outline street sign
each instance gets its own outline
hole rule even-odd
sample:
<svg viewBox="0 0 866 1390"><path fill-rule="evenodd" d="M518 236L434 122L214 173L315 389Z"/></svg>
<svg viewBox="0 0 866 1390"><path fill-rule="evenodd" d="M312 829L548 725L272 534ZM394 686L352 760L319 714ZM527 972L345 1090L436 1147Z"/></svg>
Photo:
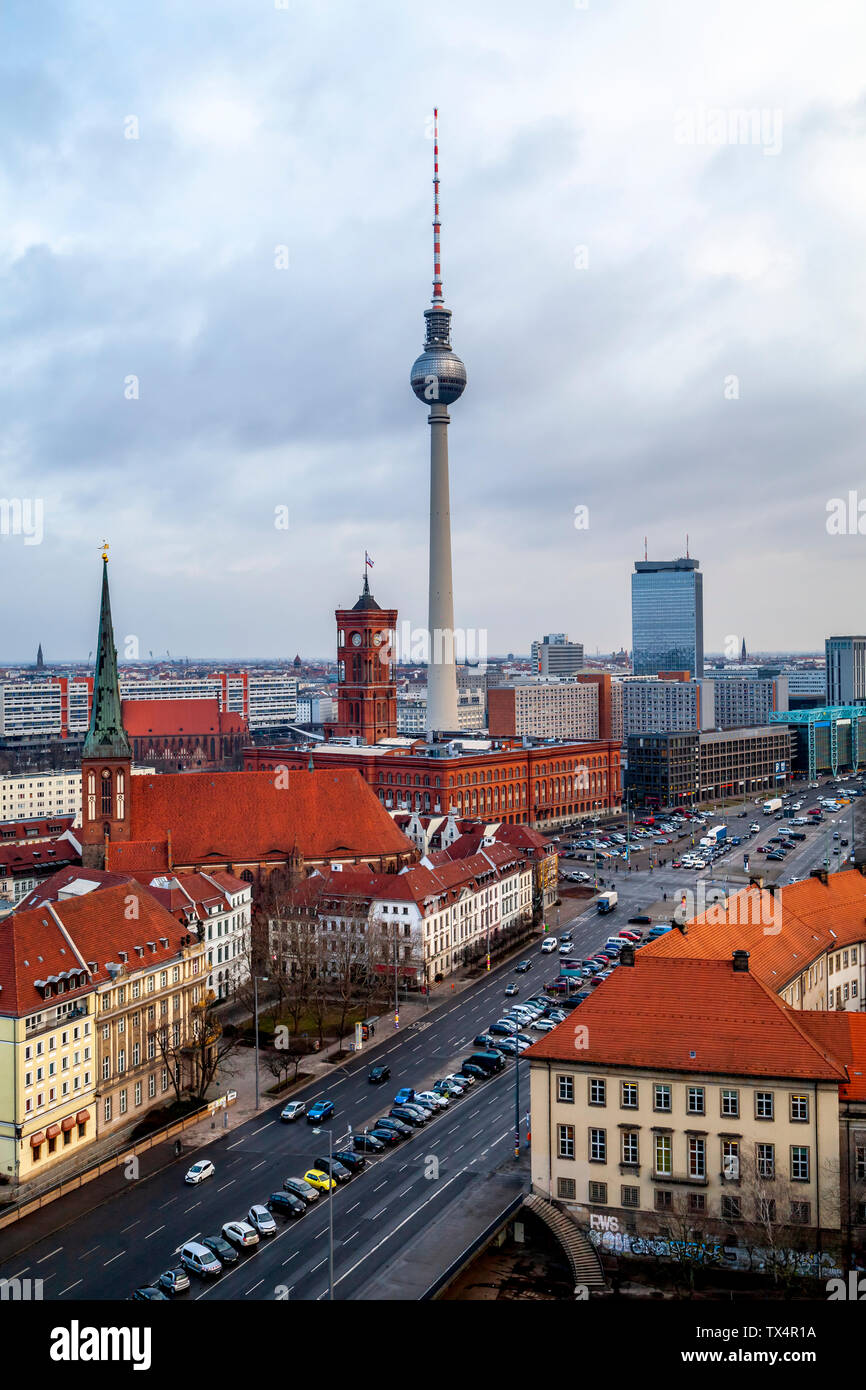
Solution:
<svg viewBox="0 0 866 1390"><path fill-rule="evenodd" d="M744 869L747 873L749 870L750 859L748 854L744 854L743 859Z"/></svg>

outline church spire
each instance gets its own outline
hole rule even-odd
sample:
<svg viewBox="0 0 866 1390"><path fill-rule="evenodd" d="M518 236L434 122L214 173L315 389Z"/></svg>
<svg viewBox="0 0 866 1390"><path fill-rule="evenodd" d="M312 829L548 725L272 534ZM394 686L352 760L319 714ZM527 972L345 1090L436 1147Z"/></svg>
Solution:
<svg viewBox="0 0 866 1390"><path fill-rule="evenodd" d="M122 724L116 650L111 615L108 579L108 549L106 544L102 552L103 568L101 602L91 719L83 750L84 756L131 757L131 749Z"/></svg>

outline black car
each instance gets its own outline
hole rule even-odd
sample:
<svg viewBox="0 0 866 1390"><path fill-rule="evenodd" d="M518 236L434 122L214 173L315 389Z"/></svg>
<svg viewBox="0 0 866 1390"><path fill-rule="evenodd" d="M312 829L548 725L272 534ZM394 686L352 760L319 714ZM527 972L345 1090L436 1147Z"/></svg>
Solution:
<svg viewBox="0 0 866 1390"><path fill-rule="evenodd" d="M360 1152L378 1153L383 1151L385 1145L382 1139L377 1136L372 1130L364 1134L353 1134L353 1143L356 1150Z"/></svg>
<svg viewBox="0 0 866 1390"><path fill-rule="evenodd" d="M628 925L651 925L652 921L651 917L646 914L638 914L628 919Z"/></svg>
<svg viewBox="0 0 866 1390"><path fill-rule="evenodd" d="M144 1286L136 1289L131 1296L132 1301L170 1301L169 1296L160 1289L150 1286Z"/></svg>
<svg viewBox="0 0 866 1390"><path fill-rule="evenodd" d="M422 1126L426 1123L426 1119L418 1112L410 1110L406 1107L393 1107L389 1114L391 1118L399 1119L414 1129Z"/></svg>
<svg viewBox="0 0 866 1390"><path fill-rule="evenodd" d="M299 1217L304 1215L307 1209L307 1205L302 1199L287 1191L272 1192L268 1197L266 1204L269 1210L278 1212L288 1217Z"/></svg>
<svg viewBox="0 0 866 1390"><path fill-rule="evenodd" d="M313 1167L328 1174L339 1183L350 1181L352 1174L348 1168L339 1161L336 1156L332 1158L324 1156L315 1158Z"/></svg>
<svg viewBox="0 0 866 1390"><path fill-rule="evenodd" d="M496 1040L492 1034L488 1033L480 1033L474 1037L474 1045L486 1049L496 1046Z"/></svg>
<svg viewBox="0 0 866 1390"><path fill-rule="evenodd" d="M377 1141L383 1147L391 1147L399 1143L408 1136L394 1130L377 1126L368 1132L367 1139L371 1138ZM358 1138L356 1135L355 1140L356 1143Z"/></svg>
<svg viewBox="0 0 866 1390"><path fill-rule="evenodd" d="M480 1067L473 1063L464 1063L460 1069L460 1073L471 1077L476 1080L486 1080L488 1074Z"/></svg>
<svg viewBox="0 0 866 1390"><path fill-rule="evenodd" d="M528 960L520 960L515 967L515 973L527 973L531 968L531 962Z"/></svg>
<svg viewBox="0 0 866 1390"><path fill-rule="evenodd" d="M368 1082L374 1084L380 1084L390 1079L391 1074L390 1067L386 1065L378 1064L371 1067L368 1073Z"/></svg>
<svg viewBox="0 0 866 1390"><path fill-rule="evenodd" d="M220 1236L206 1236L201 1238L200 1243L210 1250L224 1266L236 1263L239 1258L239 1253L236 1248Z"/></svg>
<svg viewBox="0 0 866 1390"><path fill-rule="evenodd" d="M412 1128L407 1124L393 1115L390 1115L379 1119L375 1123L375 1128L380 1129L393 1130L402 1138L408 1137L412 1132Z"/></svg>
<svg viewBox="0 0 866 1390"><path fill-rule="evenodd" d="M361 1172L367 1165L367 1160L359 1154L348 1150L341 1150L334 1153L334 1158L338 1161L352 1173Z"/></svg>

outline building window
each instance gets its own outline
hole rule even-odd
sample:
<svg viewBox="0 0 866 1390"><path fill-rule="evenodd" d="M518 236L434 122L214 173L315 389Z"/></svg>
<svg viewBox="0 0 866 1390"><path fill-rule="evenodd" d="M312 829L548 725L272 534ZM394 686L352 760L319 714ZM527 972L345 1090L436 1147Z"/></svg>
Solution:
<svg viewBox="0 0 866 1390"><path fill-rule="evenodd" d="M630 1165L638 1165L639 1161L639 1136L637 1131L624 1131L622 1134L622 1163Z"/></svg>
<svg viewBox="0 0 866 1390"><path fill-rule="evenodd" d="M564 1103L573 1103L574 1097L574 1092L573 1077L569 1075L557 1075L557 1097L559 1102Z"/></svg>
<svg viewBox="0 0 866 1390"><path fill-rule="evenodd" d="M731 1221L740 1220L742 1215L741 1208L741 1199L737 1196L724 1195L722 1198L721 1209L723 1219Z"/></svg>
<svg viewBox="0 0 866 1390"><path fill-rule="evenodd" d="M688 1209L690 1213L704 1213L706 1209L706 1197L704 1193L688 1193Z"/></svg>
<svg viewBox="0 0 866 1390"><path fill-rule="evenodd" d="M639 1187L627 1185L621 1186L621 1203L622 1207L635 1208L639 1207L640 1195L640 1191Z"/></svg>
<svg viewBox="0 0 866 1390"><path fill-rule="evenodd" d="M660 1084L656 1083L653 1088L654 1098L654 1110L664 1112L670 1112L672 1108L672 1101L671 1086L668 1084Z"/></svg>
<svg viewBox="0 0 866 1390"><path fill-rule="evenodd" d="M621 1107L638 1109L638 1087L636 1083L628 1082L621 1082Z"/></svg>
<svg viewBox="0 0 866 1390"><path fill-rule="evenodd" d="M796 1224L807 1225L811 1224L811 1207L809 1202L803 1201L793 1201L791 1204L791 1220L792 1224Z"/></svg>
<svg viewBox="0 0 866 1390"><path fill-rule="evenodd" d="M656 1190L655 1195L655 1209L659 1211L668 1211L672 1210L673 1202L673 1195L670 1191L662 1190Z"/></svg>
<svg viewBox="0 0 866 1390"><path fill-rule="evenodd" d="M589 1184L589 1202L593 1204L603 1205L607 1205L607 1183L591 1181Z"/></svg>
<svg viewBox="0 0 866 1390"><path fill-rule="evenodd" d="M126 1088L122 1088L119 1094L119 1106L120 1114L125 1114L127 1109L127 1101L128 1093Z"/></svg>
<svg viewBox="0 0 866 1390"><path fill-rule="evenodd" d="M104 1101L104 1119L107 1123L112 1119L112 1096L107 1096Z"/></svg>
<svg viewBox="0 0 866 1390"><path fill-rule="evenodd" d="M573 1178L559 1177L557 1181L557 1195L560 1199L569 1200L574 1200L576 1196L576 1180Z"/></svg>
<svg viewBox="0 0 866 1390"><path fill-rule="evenodd" d="M688 1136L688 1148L689 1176L693 1178L704 1178L706 1174L706 1148L705 1141L702 1137Z"/></svg>
<svg viewBox="0 0 866 1390"><path fill-rule="evenodd" d="M759 1091L755 1093L755 1117L758 1119L765 1119L772 1120L774 1117L774 1101L773 1092Z"/></svg>
<svg viewBox="0 0 866 1390"><path fill-rule="evenodd" d="M739 1118L739 1094L738 1090L732 1089L722 1089L721 1094L721 1116L731 1118Z"/></svg>
<svg viewBox="0 0 866 1390"><path fill-rule="evenodd" d="M562 1124L558 1126L558 1154L560 1158L573 1159L575 1156L575 1135L574 1126Z"/></svg>
<svg viewBox="0 0 866 1390"><path fill-rule="evenodd" d="M657 1175L670 1175L672 1171L672 1143L671 1136L656 1134L655 1139L655 1171Z"/></svg>
<svg viewBox="0 0 866 1390"><path fill-rule="evenodd" d="M790 1116L791 1122L806 1122L809 1118L809 1113L808 1096L803 1094L792 1094L790 1098Z"/></svg>
<svg viewBox="0 0 866 1390"><path fill-rule="evenodd" d="M703 1115L705 1112L705 1093L703 1087L693 1086L687 1087L687 1113Z"/></svg>
<svg viewBox="0 0 866 1390"><path fill-rule="evenodd" d="M857 1145L855 1148L855 1171L857 1180L866 1180L866 1145Z"/></svg>
<svg viewBox="0 0 866 1390"><path fill-rule="evenodd" d="M770 1143L757 1143L756 1148L756 1166L758 1177L771 1180L775 1175L775 1167L774 1144Z"/></svg>
<svg viewBox="0 0 866 1390"><path fill-rule="evenodd" d="M792 1145L791 1150L790 1177L792 1181L809 1181L809 1146Z"/></svg>
<svg viewBox="0 0 866 1390"><path fill-rule="evenodd" d="M135 1085L134 1102L136 1107L141 1105L142 1101L142 1084L139 1080Z"/></svg>
<svg viewBox="0 0 866 1390"><path fill-rule="evenodd" d="M589 1105L606 1106L606 1081L602 1079L591 1078L589 1081Z"/></svg>
<svg viewBox="0 0 866 1390"><path fill-rule="evenodd" d="M776 1203L774 1198L761 1197L756 1200L756 1213L758 1221L766 1225L775 1223L776 1219Z"/></svg>
<svg viewBox="0 0 866 1390"><path fill-rule="evenodd" d="M592 1127L589 1131L589 1156L591 1161L606 1162L606 1130Z"/></svg>

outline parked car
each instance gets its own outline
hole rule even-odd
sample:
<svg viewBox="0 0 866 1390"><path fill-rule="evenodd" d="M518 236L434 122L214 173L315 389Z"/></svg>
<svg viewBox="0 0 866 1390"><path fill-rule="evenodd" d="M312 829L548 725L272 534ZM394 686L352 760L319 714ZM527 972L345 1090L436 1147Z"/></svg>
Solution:
<svg viewBox="0 0 866 1390"><path fill-rule="evenodd" d="M383 1140L377 1136L371 1130L366 1133L360 1134L354 1134L352 1140L355 1150L360 1153L381 1153L385 1147Z"/></svg>
<svg viewBox="0 0 866 1390"><path fill-rule="evenodd" d="M400 1118L393 1115L389 1115L376 1121L376 1128L396 1133L399 1138L407 1138L411 1135L413 1127Z"/></svg>
<svg viewBox="0 0 866 1390"><path fill-rule="evenodd" d="M450 1102L449 1098L430 1090L420 1092L416 1098L422 1102L431 1104L435 1110L442 1110L446 1109L450 1106Z"/></svg>
<svg viewBox="0 0 866 1390"><path fill-rule="evenodd" d="M495 1038L489 1033L484 1032L475 1036L474 1041L474 1045L484 1048L495 1046Z"/></svg>
<svg viewBox="0 0 866 1390"><path fill-rule="evenodd" d="M276 1222L267 1207L261 1204L255 1204L248 1210L247 1221L259 1235L275 1235L277 1230Z"/></svg>
<svg viewBox="0 0 866 1390"><path fill-rule="evenodd" d="M324 1171L315 1168L311 1168L304 1173L304 1180L319 1191L328 1193L337 1188L338 1184L335 1178L331 1177Z"/></svg>
<svg viewBox="0 0 866 1390"><path fill-rule="evenodd" d="M401 1105L413 1102L415 1094L414 1088L406 1087L399 1090L394 1099L394 1105Z"/></svg>
<svg viewBox="0 0 866 1390"><path fill-rule="evenodd" d="M257 1246L259 1242L258 1232L246 1221L233 1221L224 1224L221 1230L221 1234L225 1240L234 1245L239 1249L245 1249Z"/></svg>
<svg viewBox="0 0 866 1390"><path fill-rule="evenodd" d="M382 1064L376 1064L369 1069L368 1076L368 1082L372 1084L381 1084L390 1079L391 1071L389 1066Z"/></svg>
<svg viewBox="0 0 866 1390"><path fill-rule="evenodd" d="M131 1301L170 1301L168 1295L159 1288L152 1286L143 1286L134 1290L131 1296Z"/></svg>
<svg viewBox="0 0 866 1390"><path fill-rule="evenodd" d="M353 1174L362 1171L367 1165L368 1160L360 1154L350 1150L340 1150L334 1153L334 1159L339 1162Z"/></svg>
<svg viewBox="0 0 866 1390"><path fill-rule="evenodd" d="M550 1032L556 1025L555 1021L549 1018L535 1019L530 1026L532 1030L542 1033Z"/></svg>
<svg viewBox="0 0 866 1390"><path fill-rule="evenodd" d="M221 1265L230 1265L236 1263L239 1257L237 1250L220 1236L205 1236L200 1238L200 1244L210 1251Z"/></svg>
<svg viewBox="0 0 866 1390"><path fill-rule="evenodd" d="M334 1106L333 1102L327 1101L317 1101L310 1107L307 1115L307 1119L310 1124L318 1124L322 1121L334 1115Z"/></svg>
<svg viewBox="0 0 866 1390"><path fill-rule="evenodd" d="M487 1078L487 1073L483 1069L472 1063L464 1063L461 1074L469 1078L473 1081L483 1080Z"/></svg>
<svg viewBox="0 0 866 1390"><path fill-rule="evenodd" d="M450 1078L444 1078L434 1083L433 1089L451 1097L458 1097L464 1094L466 1089L465 1085L461 1085L456 1079ZM478 1038L475 1040L477 1044L485 1046L489 1045L490 1040L488 1035L481 1035L486 1038L483 1044L478 1044Z"/></svg>
<svg viewBox="0 0 866 1390"><path fill-rule="evenodd" d="M461 1073L455 1073L449 1074L444 1078L448 1082L457 1083L464 1091L473 1085L476 1079L470 1074L465 1074Z"/></svg>
<svg viewBox="0 0 866 1390"><path fill-rule="evenodd" d="M306 1203L299 1197L290 1192L279 1191L269 1194L266 1205L272 1211L276 1211L285 1216L296 1218L304 1215L307 1209Z"/></svg>
<svg viewBox="0 0 866 1390"><path fill-rule="evenodd" d="M190 1285L189 1277L183 1268L172 1268L161 1274L156 1282L156 1286L172 1296L189 1290Z"/></svg>
<svg viewBox="0 0 866 1390"><path fill-rule="evenodd" d="M215 1175L215 1165L209 1160L200 1160L193 1164L187 1172L185 1176L185 1182L188 1184L197 1184Z"/></svg>
<svg viewBox="0 0 866 1390"><path fill-rule="evenodd" d="M283 1189L299 1197L308 1205L315 1203L319 1200L319 1191L304 1179L290 1177L283 1180Z"/></svg>
<svg viewBox="0 0 866 1390"><path fill-rule="evenodd" d="M306 1102L297 1100L288 1102L283 1109L280 1116L281 1121L288 1122L295 1121L302 1115L306 1113L307 1107Z"/></svg>
<svg viewBox="0 0 866 1390"><path fill-rule="evenodd" d="M399 1119L412 1128L421 1128L427 1121L427 1116L418 1111L406 1106L394 1106L389 1113L391 1118Z"/></svg>
<svg viewBox="0 0 866 1390"><path fill-rule="evenodd" d="M387 1129L382 1126L381 1122L367 1132L367 1138L376 1140L381 1144L383 1148L392 1147L401 1142L401 1140L408 1136L391 1129ZM407 1128L407 1134L411 1132Z"/></svg>
<svg viewBox="0 0 866 1390"><path fill-rule="evenodd" d="M327 1173L339 1183L348 1182L352 1176L352 1172L335 1157L326 1157L315 1157L313 1166L316 1170Z"/></svg>

